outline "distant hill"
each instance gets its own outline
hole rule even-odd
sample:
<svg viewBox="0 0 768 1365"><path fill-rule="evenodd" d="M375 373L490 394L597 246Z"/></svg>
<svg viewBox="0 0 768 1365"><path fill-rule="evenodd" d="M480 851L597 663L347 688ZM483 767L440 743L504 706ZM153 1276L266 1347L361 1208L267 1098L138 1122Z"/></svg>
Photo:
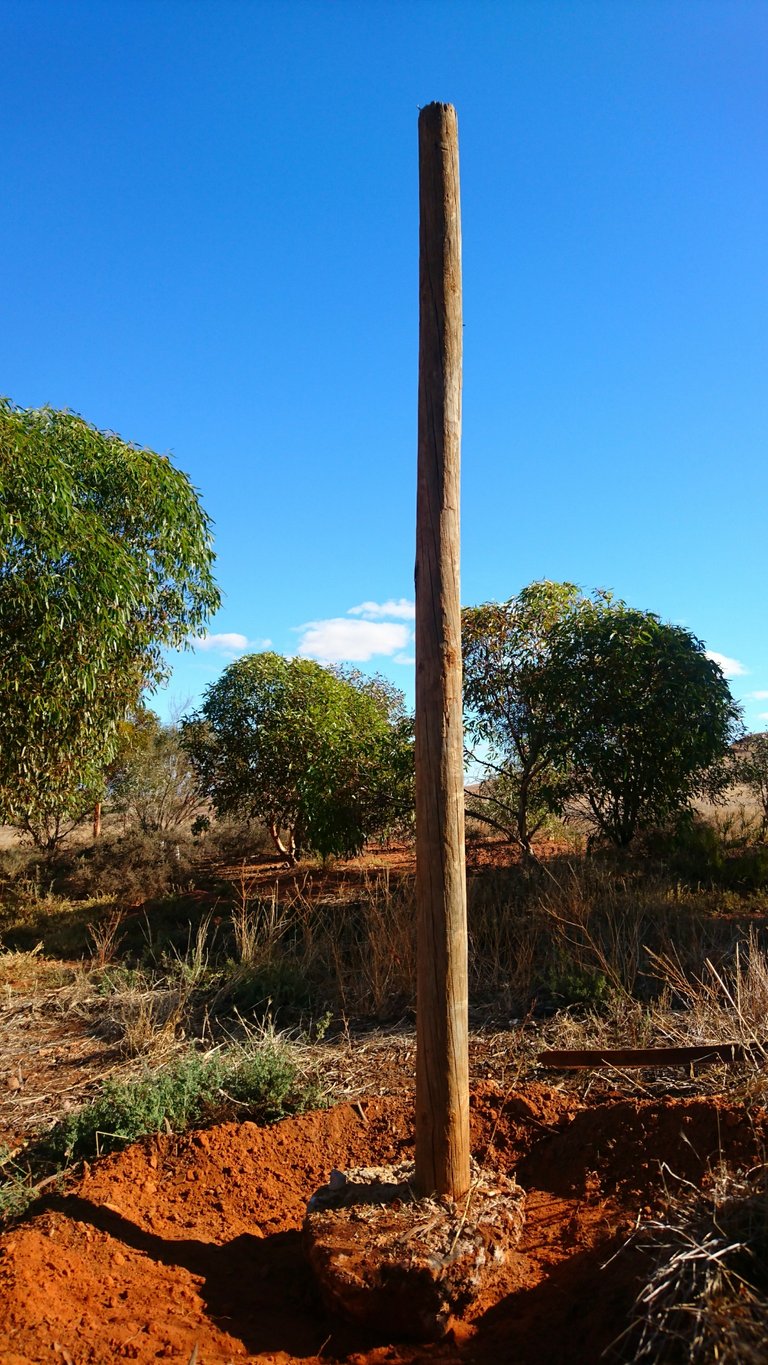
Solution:
<svg viewBox="0 0 768 1365"><path fill-rule="evenodd" d="M731 751L738 755L744 756L749 754L755 740L762 739L768 737L768 731L762 732L752 732L737 740L731 746Z"/></svg>

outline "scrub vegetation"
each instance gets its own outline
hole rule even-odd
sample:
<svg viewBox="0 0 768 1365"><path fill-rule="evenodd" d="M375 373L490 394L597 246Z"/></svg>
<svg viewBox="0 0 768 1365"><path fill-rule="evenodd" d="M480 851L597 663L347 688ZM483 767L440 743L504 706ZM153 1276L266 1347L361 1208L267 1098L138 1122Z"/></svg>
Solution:
<svg viewBox="0 0 768 1365"><path fill-rule="evenodd" d="M0 406L0 507L0 636L2 640L0 811L6 823L0 858L0 1112L7 1138L0 1154L0 1213L13 1222L89 1161L140 1139L230 1121L268 1123L335 1097L401 1090L412 1059L415 968L412 722L400 693L383 679L265 652L241 657L210 685L197 712L164 725L146 704L162 673L162 650L200 632L217 603L209 522L187 480L164 458L94 429L74 414L23 410ZM570 583L538 582L510 598L464 611L470 977L473 1065L504 1094L541 1076L535 1059L543 1046L617 1048L738 1042L742 1062L689 1075L602 1076L612 1093L675 1098L726 1091L748 1116L765 1104L768 1034L768 736L745 734L725 677L695 635L601 592L588 595ZM691 1322L699 1358L750 1359L766 1303L762 1173L730 1170L641 1225L651 1269L627 1331L636 1358L671 1359L684 1324ZM585 1096L594 1079L577 1076L560 1084Z"/></svg>

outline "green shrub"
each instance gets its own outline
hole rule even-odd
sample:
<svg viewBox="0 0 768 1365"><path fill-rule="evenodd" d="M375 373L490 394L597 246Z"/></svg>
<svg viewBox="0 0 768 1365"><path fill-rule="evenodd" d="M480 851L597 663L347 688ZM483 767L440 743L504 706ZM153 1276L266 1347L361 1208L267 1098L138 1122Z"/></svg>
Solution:
<svg viewBox="0 0 768 1365"><path fill-rule="evenodd" d="M224 972L221 985L213 1005L215 1012L225 1007L229 1010L236 1010L243 1015L274 1015L284 1009L302 1012L311 1009L313 1002L311 986L300 966L287 957L276 957L272 960L258 965L239 964Z"/></svg>
<svg viewBox="0 0 768 1365"><path fill-rule="evenodd" d="M709 822L686 815L668 829L654 831L647 836L646 848L649 853L659 858L673 874L690 885L712 885L717 883L725 861L723 842L717 829Z"/></svg>
<svg viewBox="0 0 768 1365"><path fill-rule="evenodd" d="M107 896L128 905L162 897L189 886L194 872L195 846L189 837L176 833L171 836L131 830L115 839L104 839L82 850L72 861L62 878L63 888L68 894L83 897Z"/></svg>
<svg viewBox="0 0 768 1365"><path fill-rule="evenodd" d="M295 1066L286 1050L271 1047L245 1053L236 1064L225 1070L220 1087L226 1098L248 1108L250 1118L257 1117L263 1123L276 1122L295 1106L290 1098L296 1093L297 1074ZM312 1101L317 1102L317 1095L306 1090L302 1107L309 1107Z"/></svg>
<svg viewBox="0 0 768 1365"><path fill-rule="evenodd" d="M768 885L768 846L764 845L741 851L725 859L719 878L720 884L743 893L764 890Z"/></svg>
<svg viewBox="0 0 768 1365"><path fill-rule="evenodd" d="M595 1006L605 1002L609 992L609 983L604 973L581 966L577 961L564 961L548 969L545 978L546 989L557 1008L573 1006Z"/></svg>
<svg viewBox="0 0 768 1365"><path fill-rule="evenodd" d="M253 862L261 857L275 857L274 845L265 826L246 820L210 818L207 829L202 829L198 824L198 832L192 831L208 858L229 863Z"/></svg>
<svg viewBox="0 0 768 1365"><path fill-rule="evenodd" d="M24 1214L35 1196L34 1182L32 1175L11 1158L9 1150L5 1144L0 1144L0 1224L19 1218Z"/></svg>
<svg viewBox="0 0 768 1365"><path fill-rule="evenodd" d="M755 842L758 827L743 818L728 816L716 824L690 815L682 819L671 829L657 832L648 838L647 849L665 863L669 871L691 886L721 887L742 892L758 891L768 886L768 846Z"/></svg>
<svg viewBox="0 0 768 1365"><path fill-rule="evenodd" d="M258 1049L244 1049L229 1060L218 1054L206 1057L191 1053L162 1069L133 1082L106 1081L95 1100L56 1124L47 1142L53 1158L59 1162L92 1157L118 1149L142 1137L165 1130L182 1131L207 1120L224 1118L236 1107L239 1116L267 1123L318 1102L317 1091L300 1084L297 1069L286 1049L271 1045Z"/></svg>

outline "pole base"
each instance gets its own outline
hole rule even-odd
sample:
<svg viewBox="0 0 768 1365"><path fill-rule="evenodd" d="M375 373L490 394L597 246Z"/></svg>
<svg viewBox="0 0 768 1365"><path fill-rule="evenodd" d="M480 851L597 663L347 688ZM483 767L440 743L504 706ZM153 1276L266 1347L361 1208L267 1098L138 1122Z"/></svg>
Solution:
<svg viewBox="0 0 768 1365"><path fill-rule="evenodd" d="M333 1171L329 1184L317 1191L310 1200L304 1226L305 1246L327 1309L393 1340L431 1341L442 1338L452 1318L464 1312L520 1240L524 1221L524 1193L510 1176L473 1168L470 1193L457 1202L445 1197L416 1198L412 1192L413 1163L403 1163L393 1167L360 1168L345 1174Z"/></svg>

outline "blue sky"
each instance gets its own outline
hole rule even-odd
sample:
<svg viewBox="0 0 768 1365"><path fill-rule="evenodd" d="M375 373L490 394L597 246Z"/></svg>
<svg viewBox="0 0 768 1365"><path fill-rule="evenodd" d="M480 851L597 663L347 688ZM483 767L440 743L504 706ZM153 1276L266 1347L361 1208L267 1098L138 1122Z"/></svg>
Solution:
<svg viewBox="0 0 768 1365"><path fill-rule="evenodd" d="M216 525L219 580L225 596L206 647L179 658L159 711L196 698L238 651L264 646L382 669L411 694L417 355L417 107L437 98L459 110L464 250L463 601L507 598L536 578L568 579L683 623L728 661L749 728L768 729L765 532L768 503L768 241L768 7L763 0L529 0L256 0L0 1L4 191L0 220L3 325L0 331L0 389L22 406L62 406L171 456L191 477Z"/></svg>

